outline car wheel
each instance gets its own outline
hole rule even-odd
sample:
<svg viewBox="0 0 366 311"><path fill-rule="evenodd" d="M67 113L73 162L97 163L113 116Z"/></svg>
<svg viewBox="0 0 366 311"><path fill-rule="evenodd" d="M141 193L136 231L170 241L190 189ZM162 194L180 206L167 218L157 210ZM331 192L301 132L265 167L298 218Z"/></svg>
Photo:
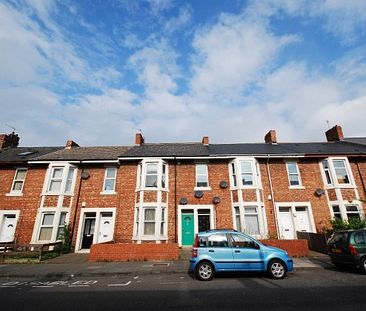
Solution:
<svg viewBox="0 0 366 311"><path fill-rule="evenodd" d="M363 274L366 274L366 257L362 257L364 258L361 258L360 265L360 269Z"/></svg>
<svg viewBox="0 0 366 311"><path fill-rule="evenodd" d="M207 261L203 261L198 264L196 268L196 276L199 280L204 281L208 281L212 279L214 275L214 269L213 265L209 262Z"/></svg>
<svg viewBox="0 0 366 311"><path fill-rule="evenodd" d="M270 262L268 266L268 270L267 270L270 277L274 279L281 279L285 277L286 275L286 268L283 262L280 260L275 259L275 260L270 261Z"/></svg>

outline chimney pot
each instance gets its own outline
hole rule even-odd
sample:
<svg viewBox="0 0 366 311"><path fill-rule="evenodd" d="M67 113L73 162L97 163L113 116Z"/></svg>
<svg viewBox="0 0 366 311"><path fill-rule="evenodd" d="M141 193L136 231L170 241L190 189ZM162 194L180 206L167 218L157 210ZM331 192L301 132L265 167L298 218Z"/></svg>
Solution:
<svg viewBox="0 0 366 311"><path fill-rule="evenodd" d="M18 134L15 134L15 132L13 132L9 134L0 134L0 149L3 149L8 147L15 148L18 146L20 138L19 138Z"/></svg>
<svg viewBox="0 0 366 311"><path fill-rule="evenodd" d="M343 131L341 126L337 125L335 125L335 126L327 131L326 132L326 137L328 142L335 141L340 141L344 139Z"/></svg>
<svg viewBox="0 0 366 311"><path fill-rule="evenodd" d="M277 142L276 131L274 130L270 130L265 136L264 138L265 142L265 143L270 144L276 144Z"/></svg>
<svg viewBox="0 0 366 311"><path fill-rule="evenodd" d="M209 145L209 137L208 136L204 136L202 139L202 144L205 145Z"/></svg>
<svg viewBox="0 0 366 311"><path fill-rule="evenodd" d="M137 145L141 146L144 142L144 138L141 133L136 133L135 140L135 145Z"/></svg>
<svg viewBox="0 0 366 311"><path fill-rule="evenodd" d="M79 147L79 145L75 142L72 140L68 140L66 143L65 149L72 149L74 147Z"/></svg>

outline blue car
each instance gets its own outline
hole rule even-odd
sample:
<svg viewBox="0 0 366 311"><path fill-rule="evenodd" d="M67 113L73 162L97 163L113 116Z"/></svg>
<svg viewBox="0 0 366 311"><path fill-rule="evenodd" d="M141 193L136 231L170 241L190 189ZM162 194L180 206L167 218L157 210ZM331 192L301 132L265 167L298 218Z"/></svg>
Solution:
<svg viewBox="0 0 366 311"><path fill-rule="evenodd" d="M212 279L215 273L227 271L254 271L267 272L271 278L277 279L281 279L285 277L287 272L293 271L293 260L284 250L273 247L267 246L246 234L233 230L224 229L226 230L210 230L198 233L195 238L192 253L192 257L190 260L190 271L194 273L199 280L208 281Z"/></svg>

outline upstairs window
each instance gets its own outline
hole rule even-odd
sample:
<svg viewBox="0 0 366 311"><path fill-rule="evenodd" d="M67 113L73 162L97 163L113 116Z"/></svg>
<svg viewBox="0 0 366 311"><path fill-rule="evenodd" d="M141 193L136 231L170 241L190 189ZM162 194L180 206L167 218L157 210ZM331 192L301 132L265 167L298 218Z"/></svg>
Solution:
<svg viewBox="0 0 366 311"><path fill-rule="evenodd" d="M241 173L242 186L248 186L253 185L253 177L252 162L250 161L240 161Z"/></svg>
<svg viewBox="0 0 366 311"><path fill-rule="evenodd" d="M286 163L287 169L289 182L290 186L297 187L301 186L301 181L298 166L299 165L295 162L288 162Z"/></svg>
<svg viewBox="0 0 366 311"><path fill-rule="evenodd" d="M48 179L46 188L46 192L53 194L67 193L69 194L73 192L76 168L67 164L68 165L62 166L50 166L49 171Z"/></svg>
<svg viewBox="0 0 366 311"><path fill-rule="evenodd" d="M208 168L207 164L196 164L196 187L199 188L206 188L209 186L208 177Z"/></svg>
<svg viewBox="0 0 366 311"><path fill-rule="evenodd" d="M53 168L52 168L50 181L48 189L49 192L60 192L61 188L62 181L63 171L64 168L60 167L55 167Z"/></svg>
<svg viewBox="0 0 366 311"><path fill-rule="evenodd" d="M103 192L115 192L116 176L117 172L117 168L113 167L110 167L105 169L105 175L103 188Z"/></svg>
<svg viewBox="0 0 366 311"><path fill-rule="evenodd" d="M145 186L146 187L157 187L158 183L158 164L156 163L147 163L146 167Z"/></svg>
<svg viewBox="0 0 366 311"><path fill-rule="evenodd" d="M324 160L322 161L322 165L324 172L325 176L327 185L331 185L332 184L332 180L329 166L328 160Z"/></svg>
<svg viewBox="0 0 366 311"><path fill-rule="evenodd" d="M250 188L257 187L260 183L257 163L254 158L237 158L230 163L229 169L231 176L231 187L240 188Z"/></svg>
<svg viewBox="0 0 366 311"><path fill-rule="evenodd" d="M326 185L331 186L335 185L342 186L347 186L352 184L351 174L350 169L347 158L330 158L322 161L322 167L325 179Z"/></svg>
<svg viewBox="0 0 366 311"><path fill-rule="evenodd" d="M25 168L20 168L16 170L14 178L11 189L11 193L22 193L22 191L24 184L27 171L27 169Z"/></svg>
<svg viewBox="0 0 366 311"><path fill-rule="evenodd" d="M346 166L345 161L346 160L333 160L333 164L337 181L340 184L349 184L350 182Z"/></svg>
<svg viewBox="0 0 366 311"><path fill-rule="evenodd" d="M148 188L165 189L168 187L168 165L161 160L151 161L150 159L149 161L143 160L138 166L137 188L140 189Z"/></svg>
<svg viewBox="0 0 366 311"><path fill-rule="evenodd" d="M231 163L231 168L232 180L232 184L235 188L237 185L236 172L235 167L235 163Z"/></svg>

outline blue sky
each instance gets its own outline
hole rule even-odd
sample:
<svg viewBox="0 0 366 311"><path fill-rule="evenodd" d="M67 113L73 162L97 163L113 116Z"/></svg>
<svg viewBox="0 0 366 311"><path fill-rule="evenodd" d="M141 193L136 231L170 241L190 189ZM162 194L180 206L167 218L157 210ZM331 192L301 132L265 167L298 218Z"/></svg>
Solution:
<svg viewBox="0 0 366 311"><path fill-rule="evenodd" d="M328 125L340 124L346 136L366 136L365 122L366 112L366 1L320 0L269 0L265 1L215 0L186 1L170 0L97 0L91 1L9 0L0 2L0 132L10 132L8 125L15 127L21 138L21 145L63 145L67 139L73 139L81 145L128 145L134 143L134 135L140 128L147 142L201 141L202 136L208 135L212 143L233 142L261 142L266 132L276 128L278 141L324 141Z"/></svg>

